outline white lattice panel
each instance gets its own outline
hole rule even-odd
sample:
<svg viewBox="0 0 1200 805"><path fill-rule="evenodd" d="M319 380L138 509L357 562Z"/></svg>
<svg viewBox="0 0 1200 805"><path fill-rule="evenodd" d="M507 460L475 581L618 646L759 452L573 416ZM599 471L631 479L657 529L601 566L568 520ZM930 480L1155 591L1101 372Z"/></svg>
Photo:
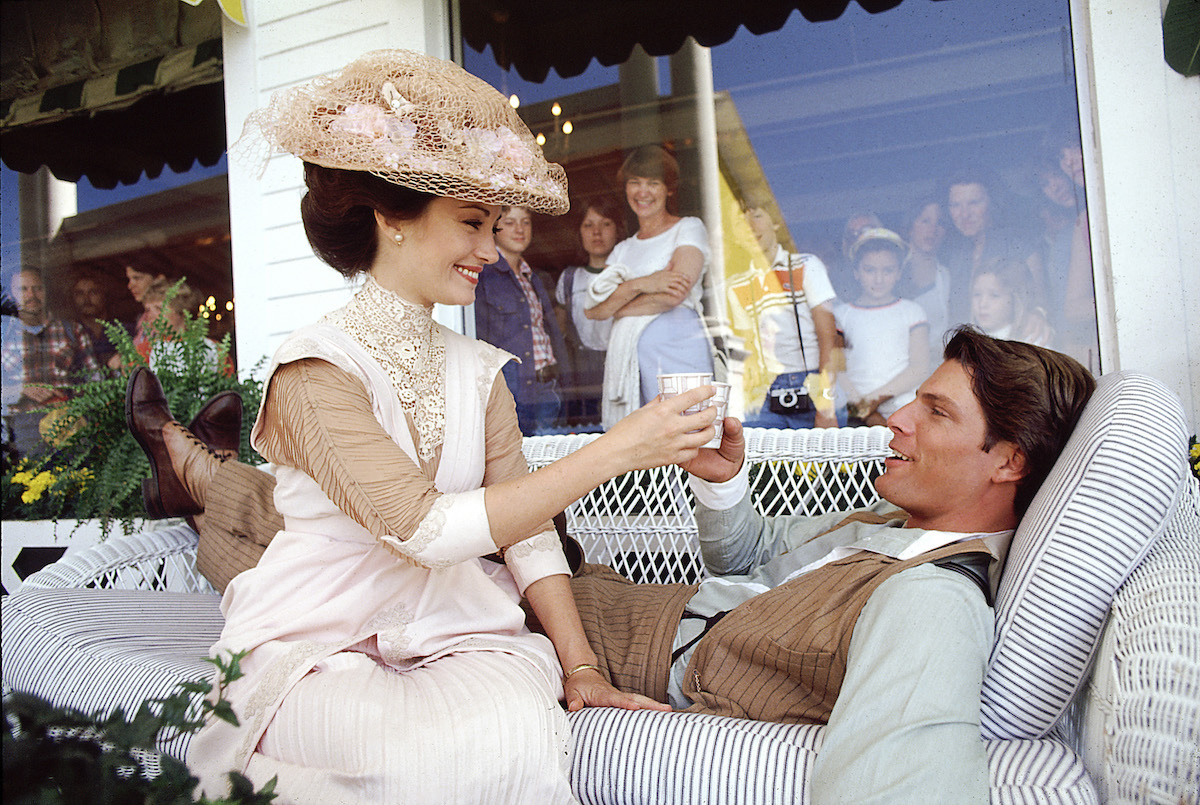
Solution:
<svg viewBox="0 0 1200 805"><path fill-rule="evenodd" d="M581 543L587 560L608 565L638 582L695 582L703 576L692 501L682 469L673 466L629 473L607 482L567 508L567 531ZM885 427L794 431L746 429L747 459L753 462L750 479L754 504L763 514L811 514L862 507L878 500L872 481L880 472L891 434ZM598 438L596 434L531 437L524 440L525 455L531 469L538 469Z"/></svg>

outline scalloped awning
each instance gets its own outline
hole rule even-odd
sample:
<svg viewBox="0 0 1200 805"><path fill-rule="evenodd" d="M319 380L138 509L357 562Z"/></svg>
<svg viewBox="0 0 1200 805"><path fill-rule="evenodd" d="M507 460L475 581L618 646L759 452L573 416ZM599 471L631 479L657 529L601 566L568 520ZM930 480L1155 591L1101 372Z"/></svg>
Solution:
<svg viewBox="0 0 1200 805"><path fill-rule="evenodd" d="M225 150L221 6L211 1L197 7L158 0L57 0L53 2L0 2L4 54L0 60L0 155L9 168L30 173L45 164L60 179L76 182L85 175L97 188L134 183L143 175L158 176L166 166L181 173L197 162L212 166Z"/></svg>
<svg viewBox="0 0 1200 805"><path fill-rule="evenodd" d="M534 83L543 81L552 67L563 78L582 74L593 58L606 67L626 62L636 43L652 56L675 54L690 35L702 46L712 47L730 40L740 26L757 35L780 29L795 10L812 23L836 19L844 12L851 0L695 0L685 3L642 0L461 0L460 16L463 35L469 47L481 52L489 45L498 63L505 69L514 68L521 77ZM870 14L897 7L902 0L853 0Z"/></svg>
<svg viewBox="0 0 1200 805"><path fill-rule="evenodd" d="M11 169L30 173L45 164L59 178L74 182L85 176L96 186L106 188L160 174L164 167L183 172L195 162L214 165L226 148L219 16L242 11L238 1L163 3L159 0L61 0L57 2L2 2L4 49L0 104L0 156ZM838 18L852 0L757 0L745 4L723 0L693 0L686 4L638 0L461 0L460 18L464 39L478 51L490 46L499 63L531 81L543 81L552 68L563 78L581 74L594 58L607 67L626 61L636 43L655 56L677 52L689 35L707 47L727 42L742 25L756 35L780 29L795 10L812 22ZM853 0L871 14L895 8L902 0Z"/></svg>

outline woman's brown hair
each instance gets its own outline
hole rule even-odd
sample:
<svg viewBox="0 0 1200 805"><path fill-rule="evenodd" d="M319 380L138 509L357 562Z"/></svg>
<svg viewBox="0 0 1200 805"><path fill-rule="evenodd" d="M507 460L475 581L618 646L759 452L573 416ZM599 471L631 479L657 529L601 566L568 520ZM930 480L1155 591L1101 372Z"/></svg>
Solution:
<svg viewBox="0 0 1200 805"><path fill-rule="evenodd" d="M301 201L301 215L306 235L315 254L347 278L369 270L375 259L377 246L375 210L392 219L411 220L420 216L435 196L390 183L367 172L328 168L306 162L304 166L307 192Z"/></svg>
<svg viewBox="0 0 1200 805"><path fill-rule="evenodd" d="M619 182L623 185L632 177L636 177L661 180L666 186L670 197L677 193L679 181L679 166L675 158L664 147L657 145L641 146L630 153L620 168L618 175Z"/></svg>

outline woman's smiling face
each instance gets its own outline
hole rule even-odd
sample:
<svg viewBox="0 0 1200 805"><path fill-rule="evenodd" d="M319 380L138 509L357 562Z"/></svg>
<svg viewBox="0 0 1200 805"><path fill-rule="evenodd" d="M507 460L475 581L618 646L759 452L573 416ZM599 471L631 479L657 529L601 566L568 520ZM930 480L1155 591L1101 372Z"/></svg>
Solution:
<svg viewBox="0 0 1200 805"><path fill-rule="evenodd" d="M410 221L399 221L379 230L379 251L372 273L381 285L413 303L428 306L435 304L464 305L473 303L481 267L498 259L493 230L500 211L499 206L444 197L433 199L419 217ZM398 231L404 236L402 243L395 242L394 234Z"/></svg>
<svg viewBox="0 0 1200 805"><path fill-rule="evenodd" d="M660 179L644 177L632 176L627 179L625 186L627 202L636 216L641 220L666 212L666 203L669 193L666 184Z"/></svg>
<svg viewBox="0 0 1200 805"><path fill-rule="evenodd" d="M967 238L975 238L986 229L990 221L990 197L985 187L979 183L956 184L949 188L948 205L950 216L959 232Z"/></svg>

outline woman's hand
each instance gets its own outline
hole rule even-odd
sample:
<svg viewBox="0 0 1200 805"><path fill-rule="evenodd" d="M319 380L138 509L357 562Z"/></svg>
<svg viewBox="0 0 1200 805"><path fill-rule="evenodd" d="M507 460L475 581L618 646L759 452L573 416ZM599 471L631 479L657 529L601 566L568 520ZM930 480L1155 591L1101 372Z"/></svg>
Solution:
<svg viewBox="0 0 1200 805"><path fill-rule="evenodd" d="M686 410L711 398L715 392L714 386L704 385L664 400L659 397L622 419L594 444L603 446L617 458L623 472L685 462L695 458L701 446L714 437L717 408L709 406L691 414L683 414Z"/></svg>
<svg viewBox="0 0 1200 805"><path fill-rule="evenodd" d="M670 706L639 694L626 693L618 690L609 683L598 670L587 669L577 672L564 682L564 687L568 711L575 712L587 706L598 707L615 707L630 710L646 709L664 711L671 711Z"/></svg>

